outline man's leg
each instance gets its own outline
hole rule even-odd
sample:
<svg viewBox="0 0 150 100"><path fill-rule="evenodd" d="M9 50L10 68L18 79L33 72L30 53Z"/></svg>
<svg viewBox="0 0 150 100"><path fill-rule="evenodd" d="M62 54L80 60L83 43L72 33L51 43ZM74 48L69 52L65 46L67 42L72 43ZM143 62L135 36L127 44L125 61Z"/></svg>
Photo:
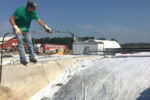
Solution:
<svg viewBox="0 0 150 100"><path fill-rule="evenodd" d="M32 42L31 36L29 32L27 32L23 34L27 42L29 54L30 61L36 63L38 61L35 59L34 52L34 48Z"/></svg>
<svg viewBox="0 0 150 100"><path fill-rule="evenodd" d="M16 36L18 40L18 47L17 45L18 49L20 58L20 62L24 64L25 66L27 64L25 55L25 51L23 43L22 35L18 34L20 35L16 35Z"/></svg>
<svg viewBox="0 0 150 100"><path fill-rule="evenodd" d="M22 35L16 35L18 40L18 47L17 45L18 49L20 58L20 60L25 60L26 59L25 54L25 52L23 42Z"/></svg>

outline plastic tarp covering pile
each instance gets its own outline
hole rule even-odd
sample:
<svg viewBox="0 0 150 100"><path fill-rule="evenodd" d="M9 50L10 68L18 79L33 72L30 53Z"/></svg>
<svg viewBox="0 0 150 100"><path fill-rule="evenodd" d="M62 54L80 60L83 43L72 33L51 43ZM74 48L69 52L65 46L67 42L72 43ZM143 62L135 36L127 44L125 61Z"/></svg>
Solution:
<svg viewBox="0 0 150 100"><path fill-rule="evenodd" d="M54 82L50 85L44 88L48 91L39 92L38 94L39 98L36 98L38 96L36 95L33 97L35 98L40 100L150 100L150 77L149 79L150 73L150 59L149 57L143 58L145 57L140 57L136 58L132 57L128 57L126 58L108 58L93 60L81 62L74 64L71 68L67 70L66 75L64 79L64 84L62 80L63 76L61 74L61 78L55 79L58 80ZM55 86L59 88L56 89L59 91L53 91ZM54 85L54 84L63 83L58 85Z"/></svg>

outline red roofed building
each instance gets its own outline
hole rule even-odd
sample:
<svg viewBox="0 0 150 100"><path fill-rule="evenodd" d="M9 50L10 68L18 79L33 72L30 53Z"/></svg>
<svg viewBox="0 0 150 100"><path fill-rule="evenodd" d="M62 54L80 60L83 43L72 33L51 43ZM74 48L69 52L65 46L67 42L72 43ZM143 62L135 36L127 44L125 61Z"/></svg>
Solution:
<svg viewBox="0 0 150 100"><path fill-rule="evenodd" d="M40 46L34 48L43 48L42 52L43 51L45 53L52 53L50 52L57 53L59 51L66 52L64 51L68 50L68 46L66 45L53 44L43 43L44 44L40 44ZM16 51L17 49L18 42L16 37L5 37L4 44L3 45L3 49L6 51ZM2 47L2 36L0 39L0 50ZM26 52L28 52L27 48L27 44L25 42L24 45Z"/></svg>
<svg viewBox="0 0 150 100"><path fill-rule="evenodd" d="M3 49L6 50L10 51L13 50L14 51L15 50L16 52L17 49L18 41L16 37L5 37L3 44L4 42L3 46ZM2 47L2 38L0 38L0 50ZM25 47L28 45L24 44Z"/></svg>
<svg viewBox="0 0 150 100"><path fill-rule="evenodd" d="M45 53L49 53L52 52L57 53L59 51L66 52L64 51L68 50L68 46L66 45L53 44L43 43L45 44L41 44L41 46L43 49Z"/></svg>

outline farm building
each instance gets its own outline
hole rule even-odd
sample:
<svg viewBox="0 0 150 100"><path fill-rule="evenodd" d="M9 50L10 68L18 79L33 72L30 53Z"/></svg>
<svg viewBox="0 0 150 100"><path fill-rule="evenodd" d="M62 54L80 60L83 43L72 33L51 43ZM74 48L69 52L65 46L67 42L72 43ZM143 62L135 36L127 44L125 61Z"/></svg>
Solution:
<svg viewBox="0 0 150 100"><path fill-rule="evenodd" d="M55 53L60 52L58 51L65 52L67 49L68 51L68 46L66 45L52 44L44 43L42 44L36 44L34 45L35 51L35 52L42 53L51 53L51 52ZM4 44L3 45L3 49L6 51L16 51L17 49L18 42L16 37L5 37ZM26 52L28 52L27 44L25 42L24 45ZM2 46L2 36L0 39L0 50Z"/></svg>
<svg viewBox="0 0 150 100"><path fill-rule="evenodd" d="M118 42L109 40L95 40L91 39L86 41L80 42L74 42L73 45L73 54L79 55L82 54L105 54L102 52L99 51L105 51L107 49L121 48Z"/></svg>
<svg viewBox="0 0 150 100"><path fill-rule="evenodd" d="M18 45L17 40L17 38L15 37L5 37L4 43L3 46L4 50L10 50L8 51L12 50L16 50L17 48L17 43ZM0 37L0 48L2 48L2 39L4 38Z"/></svg>
<svg viewBox="0 0 150 100"><path fill-rule="evenodd" d="M52 53L50 52L55 53L56 53L60 51L62 52L66 52L64 51L68 50L68 46L66 45L53 44L43 43L45 44L41 44L42 49L43 47L44 53Z"/></svg>

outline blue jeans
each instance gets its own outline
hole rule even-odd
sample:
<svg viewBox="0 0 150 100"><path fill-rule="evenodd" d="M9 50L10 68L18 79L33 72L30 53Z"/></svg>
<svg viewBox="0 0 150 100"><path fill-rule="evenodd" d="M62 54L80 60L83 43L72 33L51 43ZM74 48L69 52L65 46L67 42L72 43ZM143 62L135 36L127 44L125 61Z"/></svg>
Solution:
<svg viewBox="0 0 150 100"><path fill-rule="evenodd" d="M16 34L16 36L18 40L18 49L20 57L20 60L26 60L25 53L25 49L23 43L23 36L24 38L27 42L28 49L29 53L29 57L30 59L35 57L34 54L34 50L32 42L31 36L29 32L23 32L22 35L18 34L20 35Z"/></svg>

